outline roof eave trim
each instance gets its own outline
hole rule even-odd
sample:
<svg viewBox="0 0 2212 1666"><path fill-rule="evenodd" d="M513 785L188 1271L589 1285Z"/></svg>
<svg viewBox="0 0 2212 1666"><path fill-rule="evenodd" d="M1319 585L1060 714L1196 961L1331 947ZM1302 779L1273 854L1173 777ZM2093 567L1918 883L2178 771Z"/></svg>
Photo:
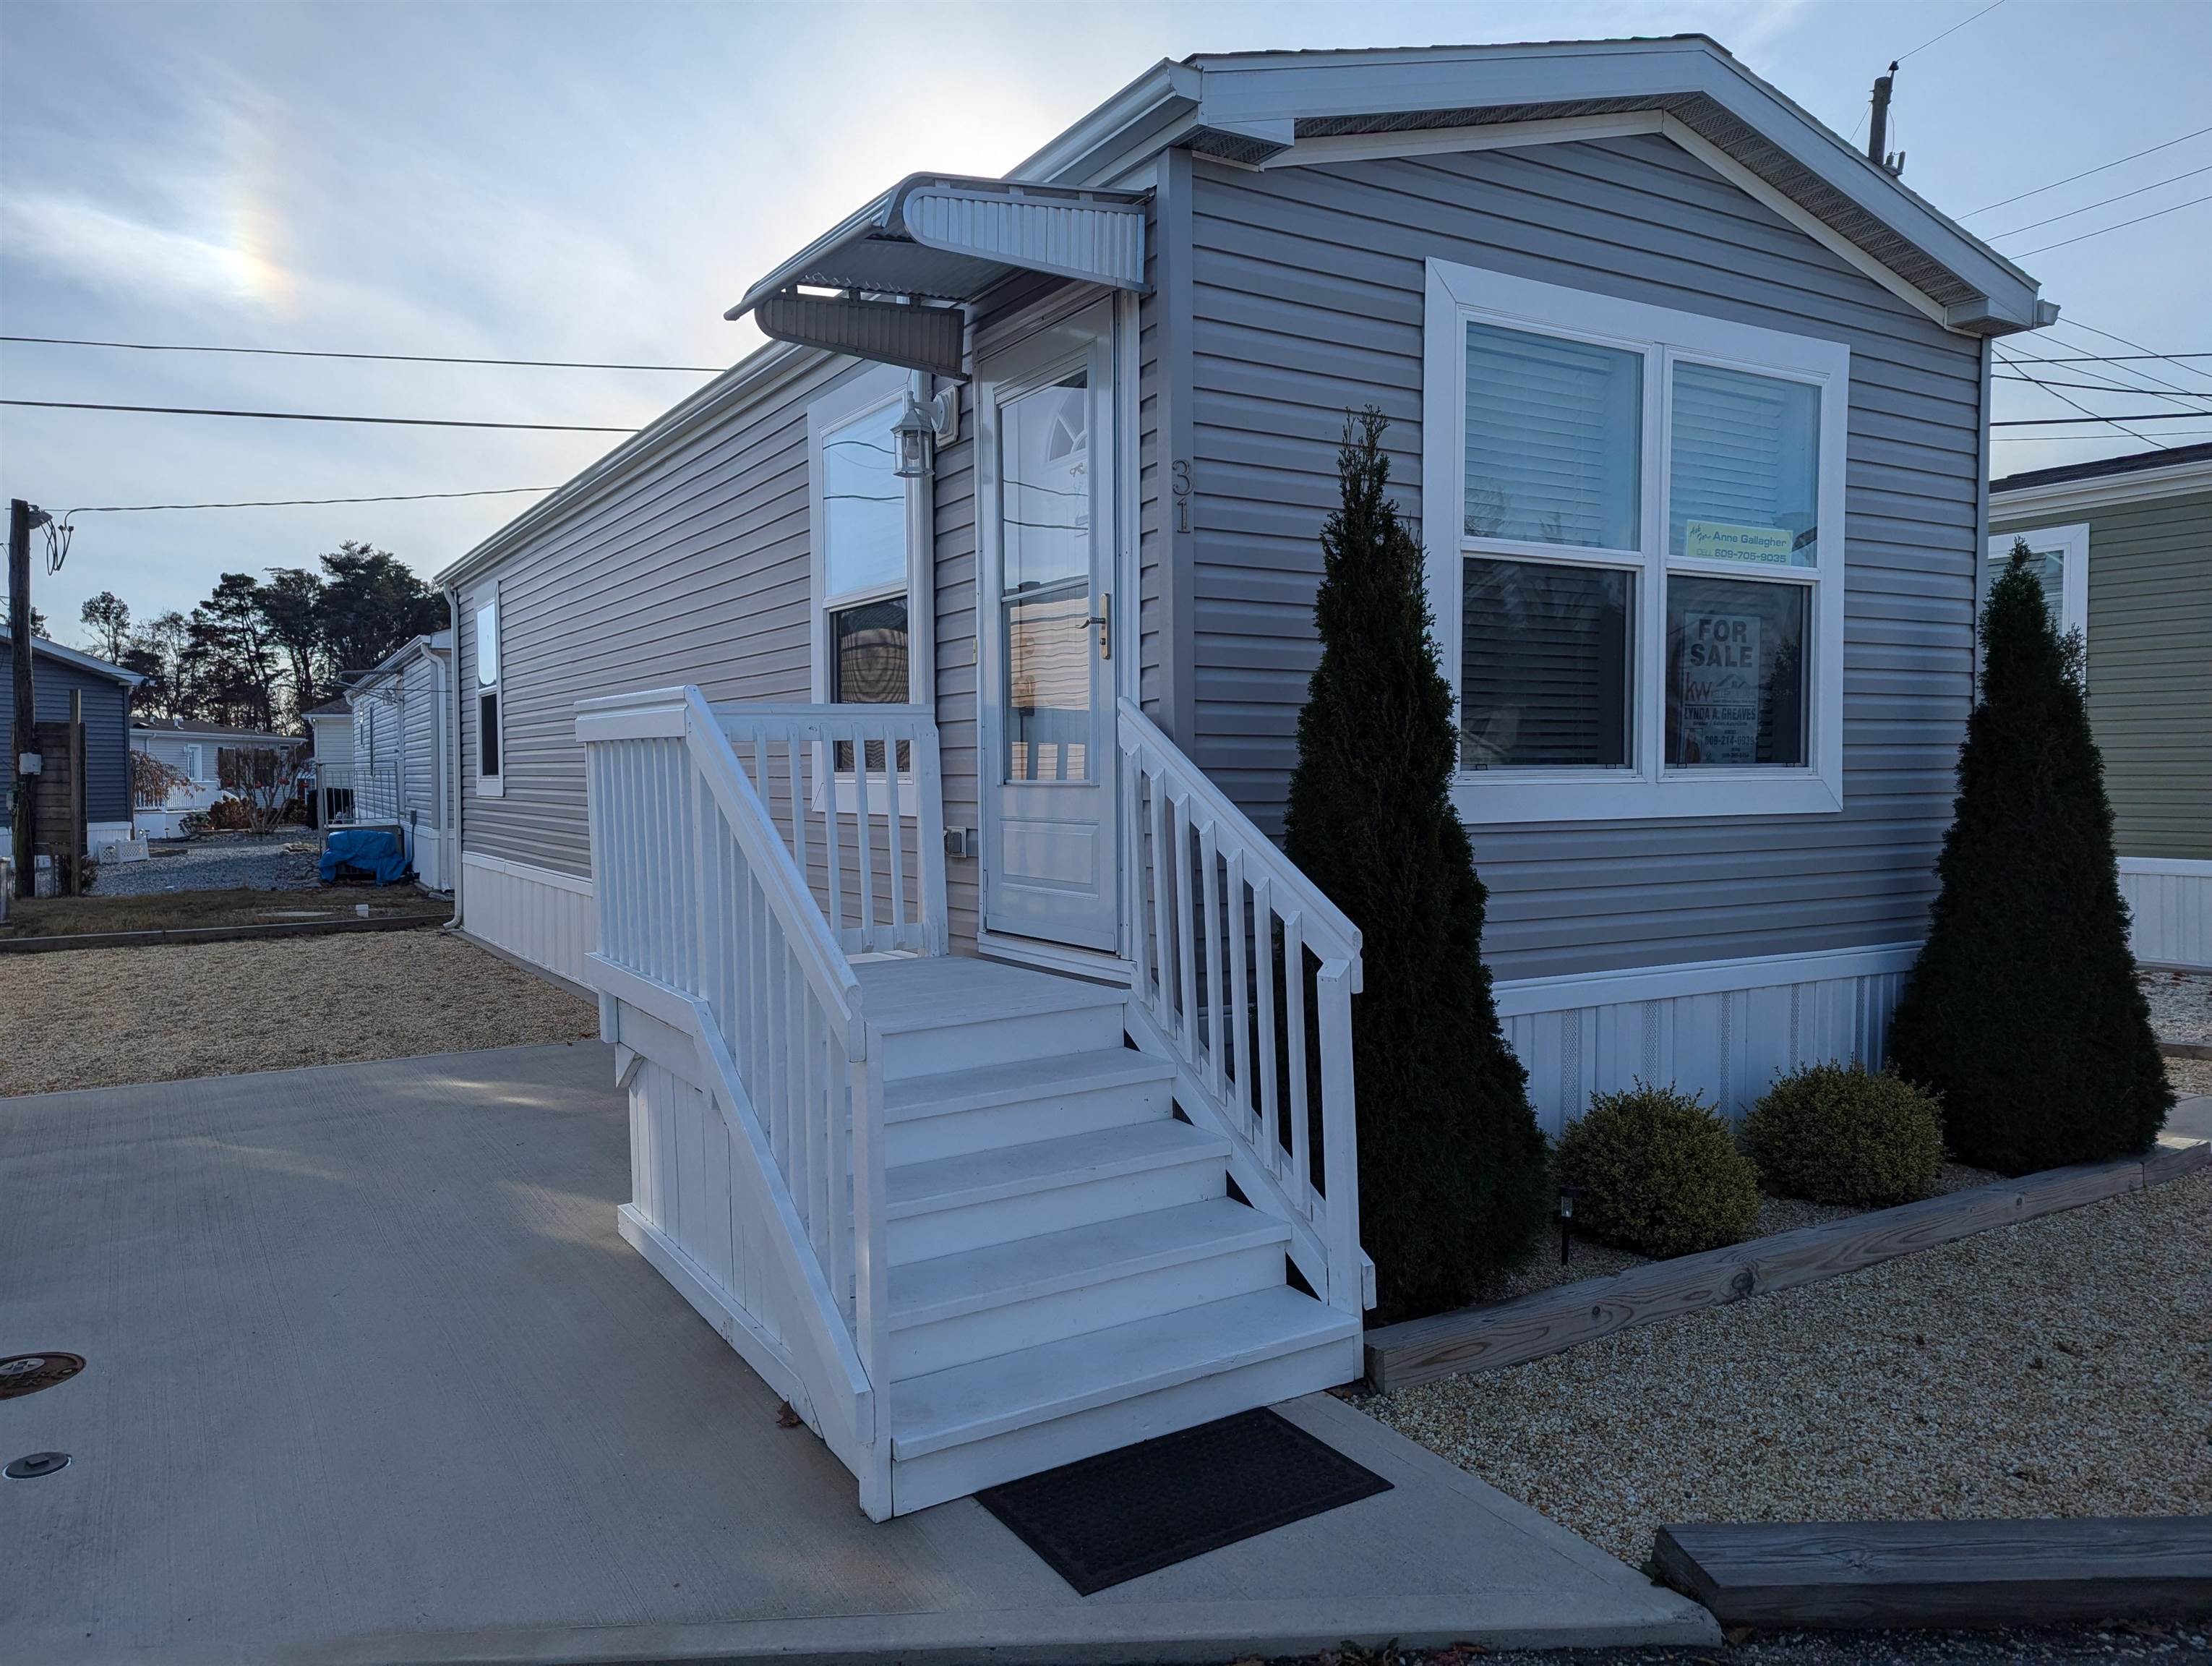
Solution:
<svg viewBox="0 0 2212 1666"><path fill-rule="evenodd" d="M1993 530L2000 521L2017 521L2049 514L2093 510L2212 490L2212 458L2195 458L2178 464L2066 481L2051 482L2003 489L1993 483L1989 500Z"/></svg>
<svg viewBox="0 0 2212 1666"><path fill-rule="evenodd" d="M148 679L142 674L131 672L112 663L41 636L33 638L33 662L41 657L52 658L92 674L102 676L128 687L136 687Z"/></svg>

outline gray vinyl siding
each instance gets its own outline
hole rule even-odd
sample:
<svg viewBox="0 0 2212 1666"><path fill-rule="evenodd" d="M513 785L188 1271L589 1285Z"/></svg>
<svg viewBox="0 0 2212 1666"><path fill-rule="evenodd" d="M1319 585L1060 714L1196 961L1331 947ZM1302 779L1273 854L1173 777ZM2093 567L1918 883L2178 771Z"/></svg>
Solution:
<svg viewBox="0 0 2212 1666"><path fill-rule="evenodd" d="M2090 714L2115 815L2118 854L2146 858L2212 860L2212 494L2197 494L2084 512L2007 517L2001 502L1991 506L1992 534L2086 522L2089 527L2087 665Z"/></svg>
<svg viewBox="0 0 2212 1666"><path fill-rule="evenodd" d="M1922 933L1971 690L1971 612L1979 539L1981 358L1978 343L1949 333L1662 138L1650 137L1251 173L1196 161L1192 196L1193 716L1185 749L1266 830L1279 830L1300 708L1317 651L1311 618L1322 526L1336 499L1334 455L1347 412L1374 403L1389 416L1394 484L1406 512L1419 516L1425 257L1846 344L1852 354L1847 473L1844 811L1832 815L1474 829L1478 866L1492 893L1485 949L1498 976L1511 978L1884 944Z"/></svg>
<svg viewBox="0 0 2212 1666"><path fill-rule="evenodd" d="M713 701L808 699L809 511L806 405L863 366L823 356L760 404L708 417L678 435L461 587L457 656L461 707L464 850L583 877L591 872L582 752L574 735L578 700L643 688L694 683ZM495 587L499 601L503 795L486 798L477 791L475 616Z"/></svg>
<svg viewBox="0 0 2212 1666"><path fill-rule="evenodd" d="M128 770L129 733L128 690L121 683L33 650L34 714L40 722L66 721L72 691L82 693L85 728L87 818L90 822L128 822L132 815ZM0 736L11 733L14 718L12 650L0 642Z"/></svg>

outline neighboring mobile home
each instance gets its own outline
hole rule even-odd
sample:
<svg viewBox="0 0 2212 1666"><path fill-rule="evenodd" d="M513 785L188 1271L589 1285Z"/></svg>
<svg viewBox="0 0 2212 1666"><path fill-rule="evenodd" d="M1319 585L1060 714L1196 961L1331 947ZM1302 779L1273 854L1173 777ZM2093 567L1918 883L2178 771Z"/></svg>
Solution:
<svg viewBox="0 0 2212 1666"><path fill-rule="evenodd" d="M140 833L153 839L180 836L186 817L205 813L220 800L238 795L225 781L222 760L225 753L250 752L264 755L274 767L290 768L307 749L301 737L230 727L185 718L135 722L130 731L130 747L181 772L185 780L156 800L136 805L134 813Z"/></svg>
<svg viewBox="0 0 2212 1666"><path fill-rule="evenodd" d="M2091 717L2115 817L2121 885L2132 913L2136 958L2153 964L2212 968L2212 444L2172 448L2005 476L1991 483L1986 587L2020 538L2028 542L2059 628L2082 632Z"/></svg>
<svg viewBox="0 0 2212 1666"><path fill-rule="evenodd" d="M353 684L348 694L352 718L349 763L318 771L326 792L336 787L341 774L350 787L349 804L335 818L345 825L390 827L398 830L418 881L432 891L448 891L453 885L449 803L452 787L447 760L452 726L451 630L413 637Z"/></svg>
<svg viewBox="0 0 2212 1666"><path fill-rule="evenodd" d="M96 857L105 846L127 851L133 836L128 739L131 693L143 678L105 660L37 637L32 655L34 716L40 724L67 721L72 694L81 696L85 728L87 845ZM0 735L11 734L14 718L13 647L0 632ZM5 781L11 793L15 777L10 770ZM6 824L6 812L0 810L0 825Z"/></svg>
<svg viewBox="0 0 2212 1666"><path fill-rule="evenodd" d="M1382 409L1401 502L1427 540L1431 603L1465 739L1455 796L1492 895L1485 953L1547 1128L1637 1075L1741 1106L1790 1063L1881 1051L1885 1020L1923 929L1972 685L1992 338L2055 319L2031 279L1704 38L1541 46L1211 56L1158 65L1000 181L914 174L775 269L739 302L774 341L457 562L460 914L471 933L596 988L631 1091L636 1192L623 1228L853 1466L877 1515L1352 1374L1371 1276L1358 1250L1348 1040L1361 944L1275 848L1316 642L1311 610L1347 413Z"/></svg>

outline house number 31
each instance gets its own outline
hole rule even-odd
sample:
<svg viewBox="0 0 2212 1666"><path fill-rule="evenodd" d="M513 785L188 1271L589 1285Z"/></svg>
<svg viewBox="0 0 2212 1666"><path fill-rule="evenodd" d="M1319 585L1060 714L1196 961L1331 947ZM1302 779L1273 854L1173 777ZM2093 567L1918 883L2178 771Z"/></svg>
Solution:
<svg viewBox="0 0 2212 1666"><path fill-rule="evenodd" d="M1190 532L1189 503L1191 487L1190 465L1187 460L1175 460L1171 465L1171 490L1175 505L1175 532L1186 534Z"/></svg>

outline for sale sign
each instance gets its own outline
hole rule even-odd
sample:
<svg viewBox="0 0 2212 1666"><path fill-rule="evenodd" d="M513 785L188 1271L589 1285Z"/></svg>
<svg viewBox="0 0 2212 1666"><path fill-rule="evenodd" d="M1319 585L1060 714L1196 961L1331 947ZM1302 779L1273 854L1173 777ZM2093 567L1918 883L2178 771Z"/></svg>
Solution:
<svg viewBox="0 0 2212 1666"><path fill-rule="evenodd" d="M1682 615L1679 650L1678 754L1682 763L1694 764L1755 763L1760 699L1760 618L1756 615L1692 611Z"/></svg>

